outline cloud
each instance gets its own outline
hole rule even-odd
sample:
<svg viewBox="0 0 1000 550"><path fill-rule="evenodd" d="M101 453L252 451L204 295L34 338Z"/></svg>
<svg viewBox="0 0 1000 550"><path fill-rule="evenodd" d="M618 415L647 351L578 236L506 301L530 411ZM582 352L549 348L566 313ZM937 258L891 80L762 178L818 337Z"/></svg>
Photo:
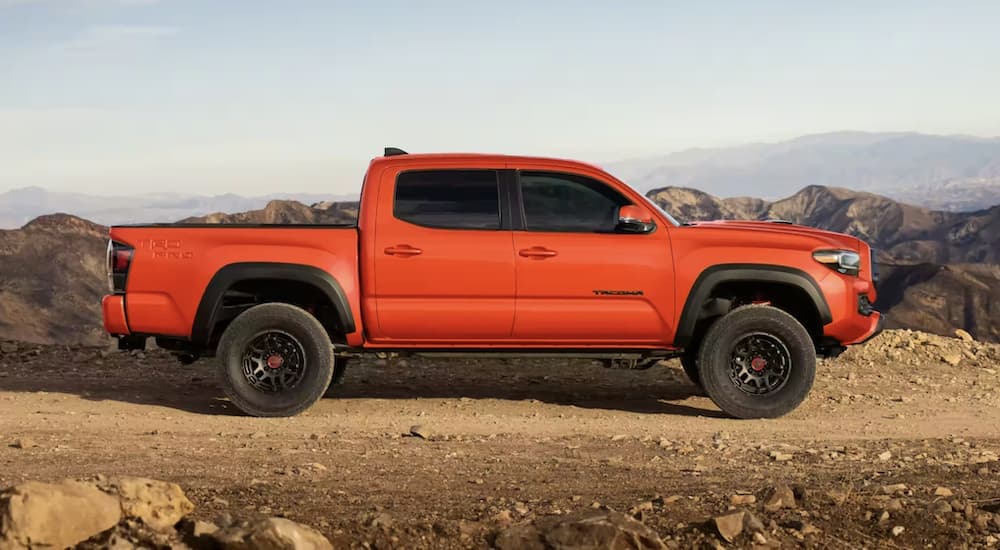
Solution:
<svg viewBox="0 0 1000 550"><path fill-rule="evenodd" d="M86 28L77 38L57 45L57 49L73 51L87 51L106 48L112 46L118 46L124 43L162 39L175 35L178 31L177 27L150 25L97 25Z"/></svg>
<svg viewBox="0 0 1000 550"><path fill-rule="evenodd" d="M14 7L22 5L45 5L76 8L82 7L89 8L114 7L126 7L158 4L162 0L0 0L0 9L7 7Z"/></svg>

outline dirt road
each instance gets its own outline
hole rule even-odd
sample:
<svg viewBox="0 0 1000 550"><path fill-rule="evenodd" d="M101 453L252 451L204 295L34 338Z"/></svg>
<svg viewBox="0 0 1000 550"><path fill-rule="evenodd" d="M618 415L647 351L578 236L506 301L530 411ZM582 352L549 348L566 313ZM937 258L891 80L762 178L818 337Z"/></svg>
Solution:
<svg viewBox="0 0 1000 550"><path fill-rule="evenodd" d="M315 526L340 547L488 547L507 525L600 508L631 512L677 548L722 543L710 521L734 504L755 513L766 525L764 533L738 535L735 546L883 547L997 547L1000 534L1000 347L894 331L835 360L822 361L814 392L801 408L783 419L742 422L722 417L672 361L645 371L607 370L584 361L453 361L412 359L356 362L332 396L301 416L288 419L257 419L240 416L220 397L211 361L183 368L161 352L122 356L95 349L5 345L0 361L0 488L28 479L86 478L96 474L145 476L179 482L197 505L196 516L210 518L225 510L245 515L281 515ZM796 507L769 511L763 505L773 487L785 484L797 491Z"/></svg>

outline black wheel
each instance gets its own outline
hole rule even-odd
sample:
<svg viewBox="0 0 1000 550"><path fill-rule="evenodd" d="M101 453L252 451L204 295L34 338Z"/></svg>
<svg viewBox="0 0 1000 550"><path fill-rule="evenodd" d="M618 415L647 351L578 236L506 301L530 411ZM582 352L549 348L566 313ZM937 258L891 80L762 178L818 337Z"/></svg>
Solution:
<svg viewBox="0 0 1000 550"><path fill-rule="evenodd" d="M239 315L227 328L220 341L218 351L220 374L224 391L236 407L249 415L264 417L293 416L307 409L323 396L331 381L334 370L333 348L327 332L315 317L295 306L275 303L256 306Z"/></svg>
<svg viewBox="0 0 1000 550"><path fill-rule="evenodd" d="M698 368L697 356L696 352L687 352L679 358L684 371L691 382L700 388L702 387L700 375Z"/></svg>
<svg viewBox="0 0 1000 550"><path fill-rule="evenodd" d="M738 418L772 418L781 416L795 409L808 395L815 377L816 354L814 345L806 329L791 315L774 307L759 305L751 305L738 308L719 319L709 329L702 343L698 359L702 384L711 399L726 413Z"/></svg>

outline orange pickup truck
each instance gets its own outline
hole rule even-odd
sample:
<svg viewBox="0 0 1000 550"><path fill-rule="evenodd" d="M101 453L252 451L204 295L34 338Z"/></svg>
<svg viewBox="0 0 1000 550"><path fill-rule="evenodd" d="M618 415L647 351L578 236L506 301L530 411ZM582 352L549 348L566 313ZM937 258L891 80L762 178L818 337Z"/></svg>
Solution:
<svg viewBox="0 0 1000 550"><path fill-rule="evenodd" d="M499 155L411 154L391 147L370 163L362 188L357 226L144 225L112 227L107 260L112 293L103 299L104 325L124 349L142 349L150 336L185 362L215 355L225 392L240 410L256 416L290 416L309 408L337 381L349 359L360 354L533 356L552 354L598 359L615 368L647 368L668 357L679 357L687 373L725 413L741 418L777 417L802 403L813 384L817 355L833 355L878 333L883 317L873 309L877 271L871 247L854 237L775 221L680 223L632 188L597 167L573 161Z"/></svg>

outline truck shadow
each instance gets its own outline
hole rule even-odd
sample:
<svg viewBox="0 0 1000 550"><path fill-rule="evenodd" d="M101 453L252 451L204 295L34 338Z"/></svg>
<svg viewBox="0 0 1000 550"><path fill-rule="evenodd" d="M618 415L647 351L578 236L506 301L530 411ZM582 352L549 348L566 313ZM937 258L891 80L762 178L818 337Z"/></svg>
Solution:
<svg viewBox="0 0 1000 550"><path fill-rule="evenodd" d="M476 400L494 400L516 402L536 402L590 409L616 410L646 414L724 417L707 399L688 400L702 393L688 381L679 368L658 366L646 371L609 370L583 363L565 360L535 361L496 360L490 361L411 360L382 364L371 360L352 364L341 382L331 386L326 398L318 406L321 413L325 404L340 400L407 400L440 399L461 401ZM204 361L190 367L182 367L172 363L141 366L131 363L99 368L82 375L70 375L53 368L1 379L3 391L63 393L73 394L90 401L113 401L174 409L196 414L242 416L241 412L225 399L215 377L215 362Z"/></svg>

